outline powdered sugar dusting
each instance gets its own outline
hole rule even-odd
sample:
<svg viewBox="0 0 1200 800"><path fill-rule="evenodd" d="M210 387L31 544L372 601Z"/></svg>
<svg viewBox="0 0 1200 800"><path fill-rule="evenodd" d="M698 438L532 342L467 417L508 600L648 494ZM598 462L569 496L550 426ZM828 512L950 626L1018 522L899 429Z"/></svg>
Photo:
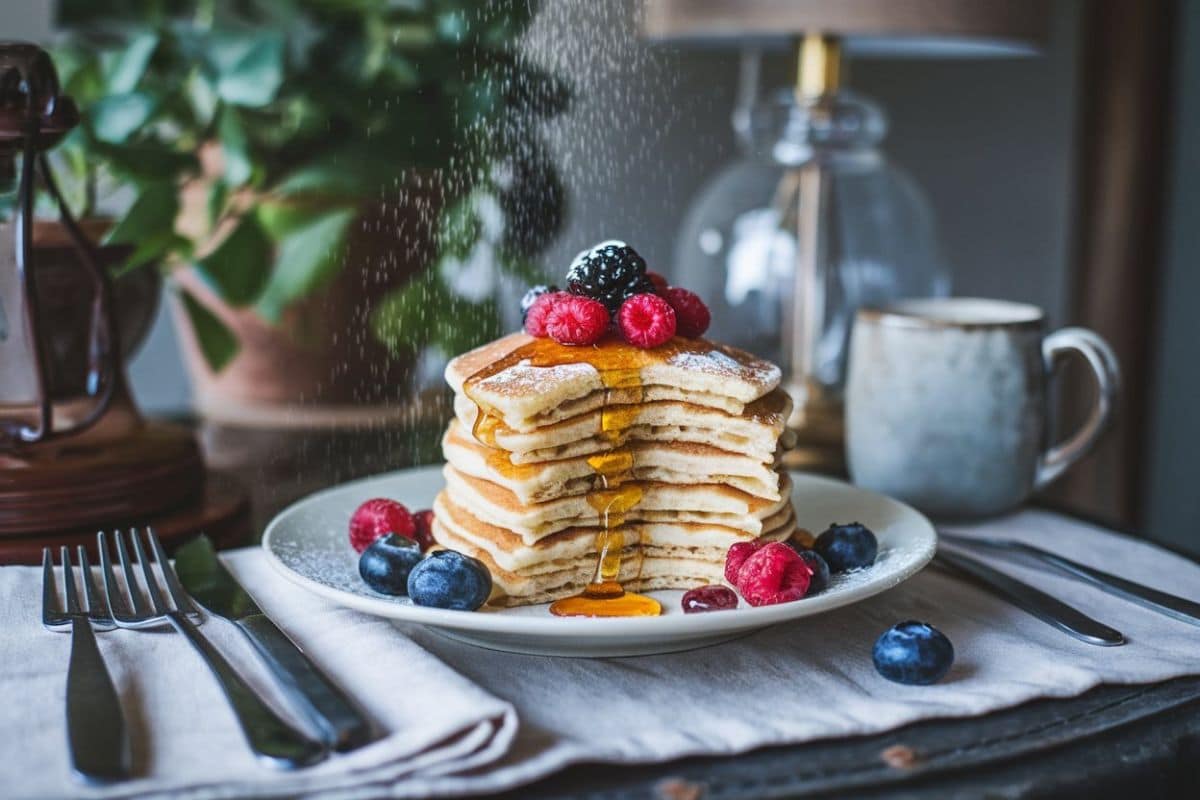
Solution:
<svg viewBox="0 0 1200 800"><path fill-rule="evenodd" d="M582 362L568 363L543 367L533 366L528 359L478 382L477 388L484 391L506 396L525 396L545 389L546 386L556 383L564 383L599 373L592 365Z"/></svg>
<svg viewBox="0 0 1200 800"><path fill-rule="evenodd" d="M706 352L682 352L674 354L668 358L667 363L686 370L725 379L741 379L757 384L767 384L773 386L781 379L780 369L774 364L754 358L738 359L719 349L715 348Z"/></svg>
<svg viewBox="0 0 1200 800"><path fill-rule="evenodd" d="M667 365L687 372L710 376L719 380L744 382L768 391L778 385L782 373L776 365L737 351L731 354L724 348L715 346L706 350L687 350L671 353L662 361ZM478 381L476 390L502 396L520 397L545 391L552 386L599 376L598 368L581 357L581 361L536 367L529 358Z"/></svg>

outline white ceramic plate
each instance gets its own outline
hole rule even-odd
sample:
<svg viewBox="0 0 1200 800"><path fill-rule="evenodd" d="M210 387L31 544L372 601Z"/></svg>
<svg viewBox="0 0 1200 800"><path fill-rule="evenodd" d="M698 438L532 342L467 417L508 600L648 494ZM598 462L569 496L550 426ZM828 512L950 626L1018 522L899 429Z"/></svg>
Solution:
<svg viewBox="0 0 1200 800"><path fill-rule="evenodd" d="M680 605L681 591L651 592L665 608L661 617L612 619L560 618L550 615L546 605L468 612L419 607L404 599L376 594L363 583L357 572L357 558L347 539L347 523L353 511L362 501L379 496L395 498L413 509L427 508L444 483L439 467L428 467L395 472L334 487L301 500L280 513L268 526L262 544L272 565L290 580L341 605L375 615L423 624L449 637L487 648L531 654L582 657L637 655L678 651L723 642L778 623L803 624L800 619L853 603L894 587L920 570L934 556L937 535L925 516L897 501L835 480L793 473L793 498L800 525L818 534L832 522L861 521L879 536L879 556L872 567L835 577L827 591L795 602L756 608L743 604L734 610L684 615Z"/></svg>

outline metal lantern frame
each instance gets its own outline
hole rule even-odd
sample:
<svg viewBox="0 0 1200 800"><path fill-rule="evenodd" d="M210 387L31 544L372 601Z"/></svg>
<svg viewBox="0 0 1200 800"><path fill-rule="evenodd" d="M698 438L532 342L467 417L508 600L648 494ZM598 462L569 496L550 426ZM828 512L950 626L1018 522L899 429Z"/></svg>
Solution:
<svg viewBox="0 0 1200 800"><path fill-rule="evenodd" d="M46 153L79 123L79 112L71 98L61 94L57 73L47 52L30 43L0 42L0 179L8 190L16 183L13 224L15 245L12 261L6 264L0 259L0 269L15 269L27 340L30 346L30 364L36 389L36 418L31 424L27 413L18 418L0 418L0 451L80 433L98 422L108 410L124 378L118 362L119 343L109 278L101 267L94 247L84 234L69 209L53 175ZM49 380L49 356L42 332L43 321L37 297L37 257L33 242L33 224L38 187L43 188L56 205L64 227L93 288L85 395L94 401L91 411L72 424L56 429L54 402Z"/></svg>

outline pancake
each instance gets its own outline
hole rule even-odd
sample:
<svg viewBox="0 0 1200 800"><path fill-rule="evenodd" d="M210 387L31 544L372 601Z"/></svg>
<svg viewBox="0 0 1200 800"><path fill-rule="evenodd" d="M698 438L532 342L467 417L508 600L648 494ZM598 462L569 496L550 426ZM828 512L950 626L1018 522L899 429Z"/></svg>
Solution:
<svg viewBox="0 0 1200 800"><path fill-rule="evenodd" d="M434 501L435 520L441 527L433 532L439 543L449 547L451 542L470 544L473 549L486 551L499 566L509 571L542 572L562 567L564 561L595 559L597 539L602 530L597 527L575 527L562 530L529 545L516 533L480 520L467 510L457 506L447 492L441 492ZM758 537L743 531L711 523L688 523L672 520L659 522L629 522L621 529L626 542L638 542L650 547L687 549L722 562L729 547L740 541L751 541ZM788 504L763 521L763 537L774 541L786 530L789 535L794 528L794 513Z"/></svg>
<svg viewBox="0 0 1200 800"><path fill-rule="evenodd" d="M674 399L700 405L719 403L722 409L739 415L745 406L777 388L782 374L777 366L743 351L704 340L676 339L652 351L639 351L621 342L602 342L591 349L619 349L636 362L641 389L631 390L606 387L597 368L581 361L540 367L523 360L473 384L472 399L488 407L513 430L529 431L604 405L604 389L609 388L609 403L634 402ZM464 383L484 370L502 362L516 350L540 341L524 333L513 333L450 360L444 376L456 394L463 394ZM591 409L572 403L600 393Z"/></svg>
<svg viewBox="0 0 1200 800"><path fill-rule="evenodd" d="M621 407L628 418L628 427L621 441L683 441L699 443L768 460L773 457L792 405L787 393L777 389L744 407L739 415L689 402L650 399ZM603 391L592 394L597 404L593 409L527 430L515 430L501 423L492 432L496 446L511 452L513 463L531 463L591 454L611 448L613 440L601 434ZM456 418L469 434L479 412L473 401L461 394L456 396L454 404Z"/></svg>
<svg viewBox="0 0 1200 800"><path fill-rule="evenodd" d="M489 551L475 547L471 542L458 537L435 519L434 531L439 543L477 558L487 566L493 577L493 592L489 602L495 605L510 606L540 603L576 594L584 589L593 576L596 558L595 552L580 558L569 558L555 564L553 569L511 571L500 566ZM627 591L650 591L662 589L684 589L723 582L724 550L715 549L647 546L630 546L622 550L619 581ZM770 541L784 541L790 536L794 527L792 523L770 533Z"/></svg>
<svg viewBox="0 0 1200 800"><path fill-rule="evenodd" d="M524 504L544 502L560 497L583 494L605 486L586 455L533 464L513 464L507 451L486 447L475 440L454 420L443 437L442 448L445 459L463 473L505 487ZM699 483L728 485L747 493L769 500L779 500L779 475L774 468L774 459L768 463L703 444L670 441L632 443L625 450L629 455L631 477L635 479L685 485Z"/></svg>
<svg viewBox="0 0 1200 800"><path fill-rule="evenodd" d="M779 387L780 369L743 351L698 339L675 338L657 348L639 349L611 335L588 347L571 347L519 333L507 336L451 360L444 377L455 391L454 416L443 436L445 489L435 498L432 534L439 545L479 558L493 574L493 603L510 606L544 602L579 594L596 575L600 550L620 552L619 574L614 576L629 592L683 588L721 581L728 547L740 542L785 540L797 532L789 478L780 465L780 444L793 403Z"/></svg>
<svg viewBox="0 0 1200 800"><path fill-rule="evenodd" d="M626 516L627 521L659 522L664 521L713 523L744 531L756 536L762 532L762 522L789 502L790 482L786 474L781 472L781 500L769 501L722 484L701 484L681 485L647 481L637 481L643 493L640 502ZM447 463L443 470L449 494L455 504L471 511L472 515L517 533L530 545L550 534L572 527L600 525L600 513L588 503L586 495L568 496L537 504L524 504L511 491L491 482L469 476Z"/></svg>

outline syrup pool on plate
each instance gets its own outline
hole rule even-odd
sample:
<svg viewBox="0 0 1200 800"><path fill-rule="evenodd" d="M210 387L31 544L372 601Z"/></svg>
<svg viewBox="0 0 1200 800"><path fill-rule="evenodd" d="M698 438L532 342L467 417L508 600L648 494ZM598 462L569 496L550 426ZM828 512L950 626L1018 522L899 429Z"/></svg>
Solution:
<svg viewBox="0 0 1200 800"><path fill-rule="evenodd" d="M546 339L536 339L520 347L465 380L464 393L476 404L477 412L472 432L477 441L497 450L491 464L507 475L519 470L496 444L495 431L502 425L500 415L481 401L473 390L480 382L522 362L535 367L550 367L573 363L586 363L598 370L605 392L598 431L612 447L587 459L597 478L586 500L597 512L601 522L596 544L597 564L591 581L580 594L557 601L550 606L551 613L560 616L616 617L635 616L655 616L661 614L661 604L647 596L624 591L619 580L623 551L630 543L626 541L626 516L642 500L642 489L633 479L633 456L624 446L626 434L636 420L643 393L641 370L650 365L664 363L678 354L711 352L712 346L702 340L675 339L658 348L642 350L611 338L590 347L568 347ZM613 393L618 391L625 403L612 403Z"/></svg>

